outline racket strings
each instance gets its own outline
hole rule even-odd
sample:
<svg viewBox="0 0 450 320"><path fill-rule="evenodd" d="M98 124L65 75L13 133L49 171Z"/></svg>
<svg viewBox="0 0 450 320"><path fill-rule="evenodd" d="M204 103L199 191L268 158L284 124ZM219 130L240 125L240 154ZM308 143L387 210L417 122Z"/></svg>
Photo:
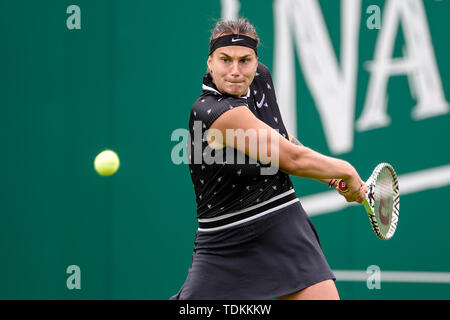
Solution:
<svg viewBox="0 0 450 320"><path fill-rule="evenodd" d="M365 206L373 229L376 235L381 239L386 240L391 238L394 234L397 228L399 209L399 200L400 196L398 179L395 171L391 165L387 163L380 163L375 169L367 182L369 188L369 192Z"/></svg>
<svg viewBox="0 0 450 320"><path fill-rule="evenodd" d="M393 177L389 169L383 168L378 175L377 180L375 186L375 196L376 194L375 211L377 216L382 225L389 226L391 220L393 208L393 197L394 193L393 186Z"/></svg>

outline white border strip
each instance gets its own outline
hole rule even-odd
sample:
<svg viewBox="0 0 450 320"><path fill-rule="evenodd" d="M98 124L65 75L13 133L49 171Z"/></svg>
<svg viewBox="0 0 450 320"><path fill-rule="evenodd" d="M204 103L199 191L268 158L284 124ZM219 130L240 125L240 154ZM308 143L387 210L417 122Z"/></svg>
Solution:
<svg viewBox="0 0 450 320"><path fill-rule="evenodd" d="M211 87L207 86L204 83L202 86L202 90L205 90L212 91L221 95L222 95L222 93L218 91ZM240 98L248 98L250 95L250 87L247 92L246 96Z"/></svg>
<svg viewBox="0 0 450 320"><path fill-rule="evenodd" d="M253 206L244 209L231 213L212 218L206 218L198 219L199 222L212 222L217 221L237 215L238 215L265 205L288 195L295 192L294 188L271 198L270 199Z"/></svg>
<svg viewBox="0 0 450 320"><path fill-rule="evenodd" d="M299 199L297 198L285 203L267 210L260 213L238 221L221 226L213 228L206 228L208 229L200 228L196 229L199 231L206 232L210 232L224 229L233 226L238 225L245 222L250 221L270 213L277 210L288 206L294 203L299 201Z"/></svg>
<svg viewBox="0 0 450 320"><path fill-rule="evenodd" d="M450 185L450 165L445 165L439 167L418 171L407 174L400 175L399 178L400 196L431 189L445 187ZM333 190L302 197L300 199L302 205L309 216L319 215L339 211L349 206L358 205L355 203L347 203L343 197Z"/></svg>
<svg viewBox="0 0 450 320"><path fill-rule="evenodd" d="M420 283L446 283L450 284L450 272L427 272L405 271L386 271L380 270L380 282L397 282ZM372 273L369 273L365 271L355 270L332 270L336 277L336 281L366 282Z"/></svg>
<svg viewBox="0 0 450 320"><path fill-rule="evenodd" d="M210 87L203 84L202 86L202 90L205 90L212 91L221 95L222 95L221 93L213 88Z"/></svg>

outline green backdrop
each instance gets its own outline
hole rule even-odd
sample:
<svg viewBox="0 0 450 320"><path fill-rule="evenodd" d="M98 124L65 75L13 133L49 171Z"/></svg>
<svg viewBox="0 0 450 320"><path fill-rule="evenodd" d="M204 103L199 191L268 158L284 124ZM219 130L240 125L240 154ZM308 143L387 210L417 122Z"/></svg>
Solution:
<svg viewBox="0 0 450 320"><path fill-rule="evenodd" d="M39 1L1 0L0 5L1 64L0 93L1 184L0 190L0 299L167 299L178 290L185 279L190 262L197 225L195 196L187 165L174 165L170 152L177 142L171 141L171 133L178 128L187 128L190 108L201 91L201 80L206 68L209 32L220 17L225 2L205 0L200 1L48 0ZM369 265L378 265L382 273L381 289L369 290L365 281L339 280L336 283L342 299L446 299L450 297L450 283L444 280L434 283L415 281L383 281L383 271L450 272L449 235L447 226L450 221L448 207L444 202L450 194L448 182L440 186L409 193L401 197L400 218L397 234L391 241L379 241L370 230L368 220L362 207L349 207L339 211L313 216L312 220L318 230L324 251L333 270L365 271ZM320 152L349 160L365 178L378 162L389 161L401 175L448 165L450 161L449 138L449 114L445 113L418 121L410 116L415 102L406 75L391 77L388 86L388 111L392 124L375 130L355 131L353 150L336 156L329 150L314 99L296 58L298 138L305 144ZM450 7L449 1L424 1L435 56L446 97L450 97L450 48L447 23ZM274 63L274 26L273 1L240 1L239 15L247 17L256 27L261 39L260 60L272 70ZM361 5L361 16L355 119L362 113L369 75L363 63L373 59L375 43L379 30L368 30L365 24L369 15L364 10L371 4L378 4L383 12L384 1L364 1ZM339 59L341 1L318 1L336 53ZM101 177L93 170L93 159L105 148L115 149L121 160L120 170L112 177ZM297 194L302 197L327 191L326 185L293 176ZM69 30L65 22L71 15L65 11L73 3L81 8L81 29ZM69 265L78 265L81 271L81 288L69 290L65 282L71 274L65 272ZM404 39L401 27L396 37L394 56L402 56Z"/></svg>

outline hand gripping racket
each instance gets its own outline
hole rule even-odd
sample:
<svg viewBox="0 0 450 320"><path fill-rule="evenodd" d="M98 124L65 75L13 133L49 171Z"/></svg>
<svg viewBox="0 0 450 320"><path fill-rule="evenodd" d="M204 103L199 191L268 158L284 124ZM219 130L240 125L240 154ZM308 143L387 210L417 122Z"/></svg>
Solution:
<svg viewBox="0 0 450 320"><path fill-rule="evenodd" d="M399 199L400 201L398 178L396 172L390 164L386 163L381 163L377 165L372 174L365 184L368 186L368 192L363 203L369 217L370 222L375 233L380 239L387 240L391 238L395 233L398 221L399 211ZM341 192L347 192L348 188L345 184L343 180L337 180L338 187Z"/></svg>

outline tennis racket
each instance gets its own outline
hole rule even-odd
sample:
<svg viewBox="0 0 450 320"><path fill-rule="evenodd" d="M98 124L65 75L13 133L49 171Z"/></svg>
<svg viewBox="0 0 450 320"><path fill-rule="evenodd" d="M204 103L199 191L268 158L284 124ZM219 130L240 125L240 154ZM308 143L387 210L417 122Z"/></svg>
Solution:
<svg viewBox="0 0 450 320"><path fill-rule="evenodd" d="M400 201L398 178L396 172L390 164L386 163L381 163L377 165L372 174L365 184L368 186L368 192L363 203L368 215L373 230L379 239L388 240L393 236L397 227L399 212L399 199ZM343 180L337 180L337 186L341 192L347 192L348 188Z"/></svg>

